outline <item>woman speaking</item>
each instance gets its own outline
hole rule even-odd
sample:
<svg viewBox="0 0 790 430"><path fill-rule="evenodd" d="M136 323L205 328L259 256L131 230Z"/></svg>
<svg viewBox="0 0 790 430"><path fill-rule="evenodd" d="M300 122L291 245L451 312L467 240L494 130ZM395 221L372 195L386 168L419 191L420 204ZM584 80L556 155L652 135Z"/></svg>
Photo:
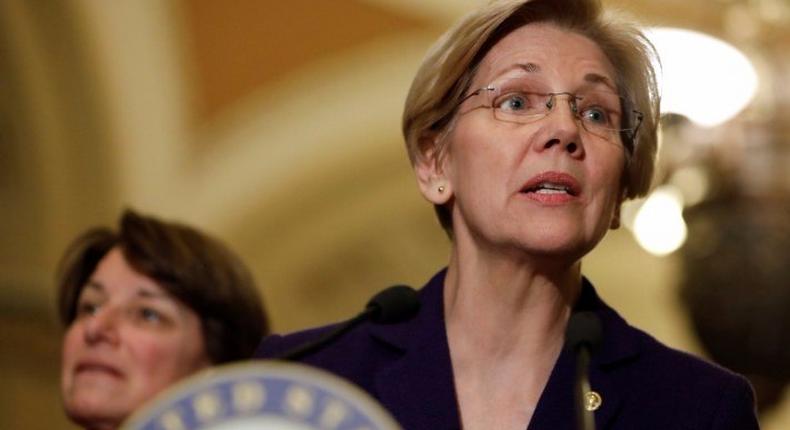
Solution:
<svg viewBox="0 0 790 430"><path fill-rule="evenodd" d="M306 363L329 370L356 383L380 401L406 429L574 429L574 355L563 349L565 329L573 311L592 311L602 323L603 341L591 357L586 407L593 412L597 429L758 429L750 386L742 377L700 359L669 348L629 324L602 301L581 271L581 259L601 241L608 229L618 228L621 203L647 193L655 163L659 103L652 61L655 52L636 27L604 15L597 0L506 0L491 2L464 18L445 34L429 52L412 83L403 114L403 134L421 193L432 203L452 245L449 263L420 290L421 309L413 319L393 325L362 324L329 346L301 359ZM264 339L258 350L258 357L272 357L330 331L331 327Z"/></svg>

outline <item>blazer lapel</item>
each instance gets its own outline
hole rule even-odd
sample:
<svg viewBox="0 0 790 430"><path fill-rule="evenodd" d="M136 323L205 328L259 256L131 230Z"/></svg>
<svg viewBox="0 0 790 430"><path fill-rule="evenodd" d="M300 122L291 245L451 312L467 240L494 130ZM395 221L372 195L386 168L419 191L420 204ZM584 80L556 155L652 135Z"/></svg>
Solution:
<svg viewBox="0 0 790 430"><path fill-rule="evenodd" d="M601 403L598 409L594 411L594 415L597 429L608 429L620 410L622 396L627 393L622 393L613 383L611 379L598 367L591 366L590 373L590 388L600 396Z"/></svg>
<svg viewBox="0 0 790 430"><path fill-rule="evenodd" d="M370 333L375 340L398 352L389 364L383 365L375 376L375 395L384 406L392 412L405 429L422 429L451 430L460 429L460 418L455 391L451 361L444 323L443 286L445 271L441 271L420 291L421 309L411 321L390 326L380 325L371 328ZM601 318L604 332L604 344L592 355L590 370L591 389L600 395L602 403L594 413L597 429L603 430L611 427L627 395L626 388L618 385L613 377L623 363L634 359L639 353L639 342L624 320L598 297L592 285L585 279L577 310L592 310ZM575 362L572 352L563 351L557 361L528 427L529 430L575 430L573 390Z"/></svg>
<svg viewBox="0 0 790 430"><path fill-rule="evenodd" d="M540 399L527 430L540 430L544 429L561 430L576 430L575 415L574 385L575 373L575 359L572 353L563 351L559 358L548 383ZM619 391L607 375L594 365L591 365L590 376L591 390L597 393L602 401L599 408L593 412L597 430L609 429L620 408L623 393Z"/></svg>
<svg viewBox="0 0 790 430"><path fill-rule="evenodd" d="M421 308L416 317L407 323L390 326L382 325L371 329L371 335L377 340L401 351L401 355L379 371L375 378L376 397L392 412L405 429L460 429L460 420L455 392L451 361L444 323L443 292L444 270L433 278L421 291Z"/></svg>
<svg viewBox="0 0 790 430"><path fill-rule="evenodd" d="M597 393L601 399L600 407L593 412L597 429L604 430L611 427L622 405L622 399L629 394L623 391L627 388L617 385L613 376L622 363L634 359L639 353L638 341L628 327L625 321L601 300L588 280L584 278L581 296L574 311L594 311L599 317L603 325L604 340L599 349L592 354L589 375L591 390ZM574 401L575 358L571 352L564 350L557 361L528 428L530 430L546 429L559 430L575 430Z"/></svg>
<svg viewBox="0 0 790 430"><path fill-rule="evenodd" d="M602 322L604 339L598 351L591 356L590 375L591 389L599 394L601 398L601 405L595 412L595 416L597 428L604 429L611 428L622 406L623 399L627 399L629 394L627 390L633 385L625 386L616 382L621 378L624 365L637 359L641 351L640 342L635 332L620 315L602 301L586 277L583 281L583 294L579 305L595 312Z"/></svg>

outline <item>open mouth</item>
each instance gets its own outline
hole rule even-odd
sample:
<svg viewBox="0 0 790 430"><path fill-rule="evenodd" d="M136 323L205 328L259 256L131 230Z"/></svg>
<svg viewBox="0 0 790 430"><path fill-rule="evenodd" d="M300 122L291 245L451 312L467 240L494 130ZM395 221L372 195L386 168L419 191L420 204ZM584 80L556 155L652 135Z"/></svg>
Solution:
<svg viewBox="0 0 790 430"><path fill-rule="evenodd" d="M525 194L558 195L578 196L580 192L580 187L578 181L572 176L564 173L552 172L547 172L536 176L530 179L522 188L520 192Z"/></svg>
<svg viewBox="0 0 790 430"><path fill-rule="evenodd" d="M572 196L576 196L577 194L571 186L549 182L544 182L535 186L523 189L522 189L521 193L553 194L567 194Z"/></svg>
<svg viewBox="0 0 790 430"><path fill-rule="evenodd" d="M113 367L101 364L95 363L82 363L77 366L75 370L75 374L104 374L115 377L120 377L122 376L121 372L117 369Z"/></svg>

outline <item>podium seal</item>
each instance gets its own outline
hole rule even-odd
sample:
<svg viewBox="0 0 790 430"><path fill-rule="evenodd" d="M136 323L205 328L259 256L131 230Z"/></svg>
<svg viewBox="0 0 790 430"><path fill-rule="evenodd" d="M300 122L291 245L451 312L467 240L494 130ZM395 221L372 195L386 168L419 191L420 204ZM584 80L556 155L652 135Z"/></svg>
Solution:
<svg viewBox="0 0 790 430"><path fill-rule="evenodd" d="M218 366L199 373L176 384L159 395L129 418L121 430L399 430L400 428L384 408L365 392L345 380L319 369L300 364L270 361L255 361L246 363Z"/></svg>

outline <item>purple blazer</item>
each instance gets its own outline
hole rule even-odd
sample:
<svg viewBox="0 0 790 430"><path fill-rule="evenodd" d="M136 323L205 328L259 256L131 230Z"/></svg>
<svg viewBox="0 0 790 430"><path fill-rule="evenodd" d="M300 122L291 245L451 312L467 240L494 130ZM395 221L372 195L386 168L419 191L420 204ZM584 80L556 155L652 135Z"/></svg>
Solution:
<svg viewBox="0 0 790 430"><path fill-rule="evenodd" d="M594 413L597 430L664 430L689 429L744 430L759 429L751 386L744 378L712 363L667 347L645 333L629 325L598 297L592 285L585 279L577 310L592 310L602 319L604 342L591 358L590 381L592 389L600 394L603 403ZM385 407L406 430L461 429L443 311L444 270L433 277L420 292L421 309L415 317L405 322L390 325L363 323L325 348L303 358L302 362L329 371L354 383L369 393ZM574 430L573 399L574 359L571 353L563 351L557 360L527 430ZM322 335L334 326L326 326L283 336L272 335L264 339L255 353L255 358L271 358Z"/></svg>

